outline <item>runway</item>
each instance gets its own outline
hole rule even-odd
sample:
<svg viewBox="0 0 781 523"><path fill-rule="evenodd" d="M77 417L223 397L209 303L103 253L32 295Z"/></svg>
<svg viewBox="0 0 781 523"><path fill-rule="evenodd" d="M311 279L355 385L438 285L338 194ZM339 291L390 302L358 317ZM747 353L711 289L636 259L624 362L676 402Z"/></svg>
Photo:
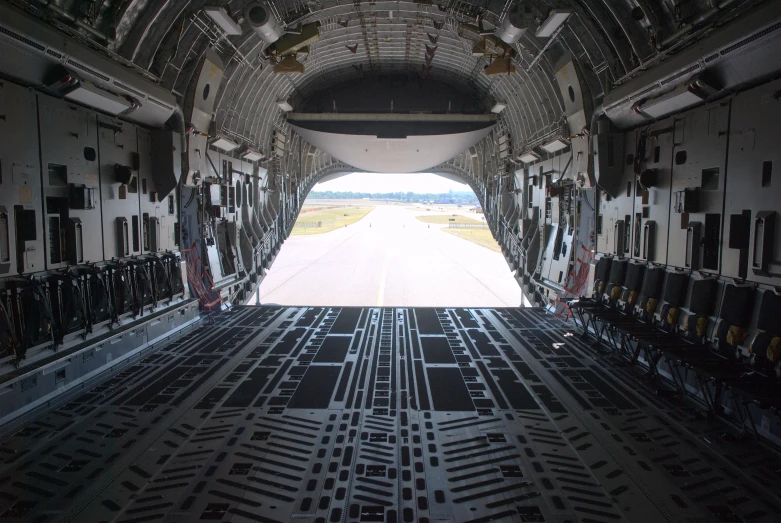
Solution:
<svg viewBox="0 0 781 523"><path fill-rule="evenodd" d="M289 305L378 306L434 306L489 307L520 306L521 291L502 255L439 230L441 225L421 223L415 216L419 212L397 205L380 205L360 221L343 229L319 235L289 237L260 287L260 303Z"/></svg>

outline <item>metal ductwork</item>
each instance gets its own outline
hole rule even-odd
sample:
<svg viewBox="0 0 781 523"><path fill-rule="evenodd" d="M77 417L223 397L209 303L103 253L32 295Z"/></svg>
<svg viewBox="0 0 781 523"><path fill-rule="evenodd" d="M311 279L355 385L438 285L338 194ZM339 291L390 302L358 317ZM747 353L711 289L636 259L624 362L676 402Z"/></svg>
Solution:
<svg viewBox="0 0 781 523"><path fill-rule="evenodd" d="M26 83L44 88L51 82L52 76L63 70L73 72L73 76L85 81L109 93L132 99L138 106L132 111L122 117L127 120L155 127L162 127L176 111L177 105L175 97L167 91L131 72L118 63L66 37L55 29L6 4L0 4L0 69ZM20 50L27 59L21 64L17 58Z"/></svg>
<svg viewBox="0 0 781 523"><path fill-rule="evenodd" d="M652 100L671 92L696 77L710 85L716 93L723 92L764 79L781 69L781 54L777 53L781 46L781 11L777 2L768 2L738 18L718 31L702 39L699 45L687 48L639 77L617 87L603 98L604 112L617 127L623 129L649 122L651 116L635 109ZM706 99L693 99L693 104Z"/></svg>
<svg viewBox="0 0 781 523"><path fill-rule="evenodd" d="M534 14L529 6L519 6L517 11L510 12L503 20L501 25L496 32L496 36L506 43L512 45L517 43L526 32L526 31L534 26Z"/></svg>
<svg viewBox="0 0 781 523"><path fill-rule="evenodd" d="M271 44L277 41L284 33L284 29L273 13L269 4L265 2L252 2L245 8L245 18L252 29L266 44Z"/></svg>

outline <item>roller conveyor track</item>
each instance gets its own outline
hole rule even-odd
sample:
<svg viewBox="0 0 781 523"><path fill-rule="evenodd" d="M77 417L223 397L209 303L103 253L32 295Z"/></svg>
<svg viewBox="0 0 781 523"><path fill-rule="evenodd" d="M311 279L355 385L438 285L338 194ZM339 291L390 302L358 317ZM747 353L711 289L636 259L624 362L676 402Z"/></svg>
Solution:
<svg viewBox="0 0 781 523"><path fill-rule="evenodd" d="M217 323L190 333L74 399L42 415L0 441L0 519L32 521L366 521L486 522L491 521L775 521L781 512L780 459L755 442L736 442L720 437L726 426L720 421L697 419L682 401L658 398L627 370L595 358L570 325L534 309L340 308L336 307L238 307L218 317Z"/></svg>

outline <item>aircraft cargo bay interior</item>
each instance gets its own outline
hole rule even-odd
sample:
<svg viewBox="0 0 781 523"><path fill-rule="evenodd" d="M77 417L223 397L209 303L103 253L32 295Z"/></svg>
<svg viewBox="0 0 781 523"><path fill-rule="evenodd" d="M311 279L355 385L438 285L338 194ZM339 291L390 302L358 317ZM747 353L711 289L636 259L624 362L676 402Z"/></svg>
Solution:
<svg viewBox="0 0 781 523"><path fill-rule="evenodd" d="M176 0L165 2L98 0L0 0L0 521L449 522L776 522L781 516L781 224L777 224L781 191L781 4L774 0L371 0ZM327 189L356 175L368 180L412 178L416 193ZM428 177L465 188L466 193L423 196Z"/></svg>

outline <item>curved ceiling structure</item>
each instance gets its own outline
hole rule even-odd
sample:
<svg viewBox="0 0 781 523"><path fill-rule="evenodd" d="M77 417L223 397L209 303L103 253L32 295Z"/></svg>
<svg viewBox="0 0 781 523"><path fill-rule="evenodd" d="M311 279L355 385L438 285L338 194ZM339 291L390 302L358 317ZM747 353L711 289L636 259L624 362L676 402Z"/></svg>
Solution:
<svg viewBox="0 0 781 523"><path fill-rule="evenodd" d="M114 51L158 77L164 86L184 95L191 88L194 72L207 47L215 47L226 64L225 77L215 104L215 129L262 148L269 140L272 130L286 123L276 101L292 97L294 107L332 87L363 78L399 74L440 80L474 95L487 111L497 100L507 104L500 123L510 133L515 149L558 132L564 123L564 102L554 76L555 63L566 53L572 53L584 75L590 97L595 98L638 72L659 53L663 40L678 31L681 10L662 0L515 1L478 3L457 0L439 4L426 2L353 2L282 0L270 3L272 10L289 29L303 23L319 22L319 40L311 46L301 75L278 75L263 51L267 45L242 21L246 1L217 2L202 1L146 3L143 9L128 8L119 19L115 41L110 46ZM481 40L479 26L493 33L508 18L517 22L523 15L530 19L529 27L512 47L514 73L488 77L482 72L492 59L473 55L473 49ZM220 4L241 21L242 35L224 36L201 11L204 5ZM565 26L552 38L536 38L534 29L554 7L572 12ZM687 2L688 11L706 11L710 1ZM432 60L426 62L427 49L435 49ZM674 45L685 44L685 34Z"/></svg>
<svg viewBox="0 0 781 523"><path fill-rule="evenodd" d="M273 131L287 131L287 117L277 102L285 100L297 111L345 86L359 92L373 82L386 83L388 77L442 84L472 100L470 108L487 112L499 102L505 107L497 124L518 155L552 138L582 133L589 122L573 130L566 97L583 97L588 110L610 92L672 56L692 42L762 2L749 0L671 2L666 0L493 0L482 2L451 0L441 3L426 1L397 1L275 0L262 4L277 24L276 35L264 42L245 18L249 0L193 0L169 2L95 2L87 11L70 2L15 0L21 6L147 77L178 96L189 121L198 72L209 49L224 63L224 73L214 95L209 134L220 134L263 153L269 152ZM299 74L278 74L278 61L286 54L268 43L285 32L288 41L315 27L314 38L304 39L290 60L298 62ZM556 74L561 61L571 60L578 75L577 85L559 85ZM394 94L376 98L374 111L393 111ZM408 88L402 82L390 85L400 97ZM221 7L222 20L208 15ZM334 97L332 111L344 111Z"/></svg>

